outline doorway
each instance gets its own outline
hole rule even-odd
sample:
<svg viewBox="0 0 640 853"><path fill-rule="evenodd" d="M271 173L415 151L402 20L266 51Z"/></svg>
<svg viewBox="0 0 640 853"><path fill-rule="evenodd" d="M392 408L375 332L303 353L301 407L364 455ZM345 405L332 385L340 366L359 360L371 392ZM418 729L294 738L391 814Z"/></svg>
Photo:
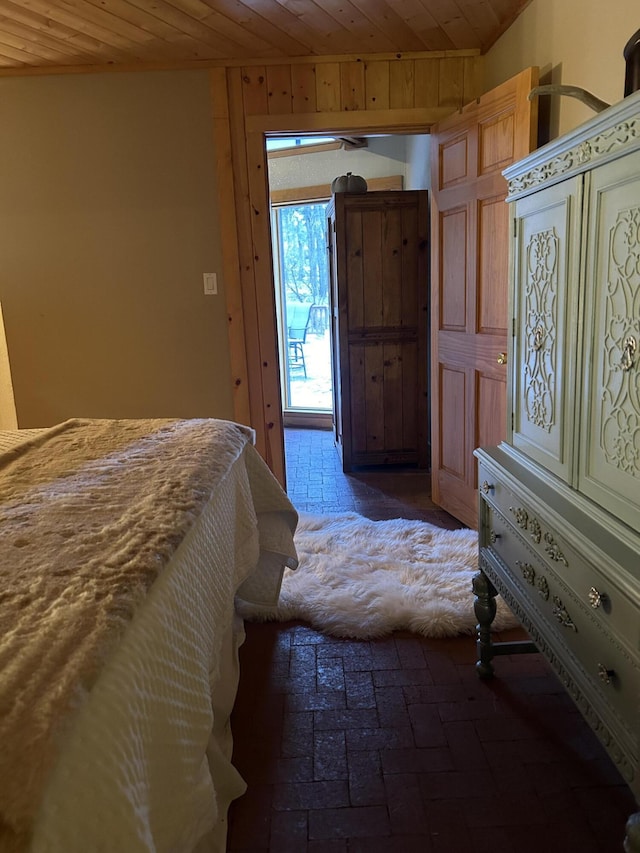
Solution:
<svg viewBox="0 0 640 853"><path fill-rule="evenodd" d="M332 354L329 289L328 239L326 209L331 197L331 182L335 177L349 172L365 176L369 192L425 187L428 180L428 135L379 133L363 137L275 136L265 135L270 203L271 248L280 368L280 385L284 426L308 426L331 430L335 413L331 362ZM288 315L303 316L304 341L299 340L301 331L298 320L296 335L288 334L293 326Z"/></svg>

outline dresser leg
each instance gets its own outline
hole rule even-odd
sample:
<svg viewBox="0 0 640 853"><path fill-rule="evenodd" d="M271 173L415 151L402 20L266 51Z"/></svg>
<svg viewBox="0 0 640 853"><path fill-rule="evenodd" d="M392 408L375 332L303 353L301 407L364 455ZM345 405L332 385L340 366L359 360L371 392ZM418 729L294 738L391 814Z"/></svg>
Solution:
<svg viewBox="0 0 640 853"><path fill-rule="evenodd" d="M484 573L480 571L473 579L472 583L473 591L476 597L474 603L474 612L478 621L477 628L477 642L476 646L478 658L476 665L476 671L481 678L489 678L493 676L494 670L492 663L493 653L491 635L491 625L495 617L497 605L495 599L497 591Z"/></svg>
<svg viewBox="0 0 640 853"><path fill-rule="evenodd" d="M630 815L626 825L626 833L624 843L624 849L625 853L640 853L640 812Z"/></svg>

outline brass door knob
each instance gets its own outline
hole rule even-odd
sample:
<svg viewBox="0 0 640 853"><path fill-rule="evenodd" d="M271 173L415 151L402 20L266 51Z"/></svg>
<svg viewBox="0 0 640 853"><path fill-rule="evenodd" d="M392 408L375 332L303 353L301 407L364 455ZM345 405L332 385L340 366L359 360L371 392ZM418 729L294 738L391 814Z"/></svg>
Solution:
<svg viewBox="0 0 640 853"><path fill-rule="evenodd" d="M507 363L507 354L503 352L500 352L497 357L497 362L498 364L503 365Z"/></svg>

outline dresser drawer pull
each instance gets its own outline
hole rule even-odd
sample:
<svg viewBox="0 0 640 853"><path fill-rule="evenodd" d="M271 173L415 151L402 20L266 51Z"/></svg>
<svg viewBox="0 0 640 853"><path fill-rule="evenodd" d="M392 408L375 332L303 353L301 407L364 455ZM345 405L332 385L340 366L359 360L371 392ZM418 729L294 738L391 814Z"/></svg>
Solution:
<svg viewBox="0 0 640 853"><path fill-rule="evenodd" d="M481 488L484 494L488 494L491 491L495 489L495 485L491 484L486 480L484 480L482 484Z"/></svg>
<svg viewBox="0 0 640 853"><path fill-rule="evenodd" d="M590 605L593 609L596 609L607 602L607 595L604 593L600 593L595 587L591 587L588 594L588 598Z"/></svg>
<svg viewBox="0 0 640 853"><path fill-rule="evenodd" d="M501 538L500 534L497 533L493 530L491 530L489 534L489 539L491 543L491 544L495 544L497 540Z"/></svg>
<svg viewBox="0 0 640 853"><path fill-rule="evenodd" d="M577 632L577 628L570 617L560 598L554 595L553 601L554 605L553 614L560 624Z"/></svg>
<svg viewBox="0 0 640 853"><path fill-rule="evenodd" d="M601 680L606 684L610 684L612 680L615 675L615 671L612 669L607 669L603 664L599 663L598 666L598 675Z"/></svg>

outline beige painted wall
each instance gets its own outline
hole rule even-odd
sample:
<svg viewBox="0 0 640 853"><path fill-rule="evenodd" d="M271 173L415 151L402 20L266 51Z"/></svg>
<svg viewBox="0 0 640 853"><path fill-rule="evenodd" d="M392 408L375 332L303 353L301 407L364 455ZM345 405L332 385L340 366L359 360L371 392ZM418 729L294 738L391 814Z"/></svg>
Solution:
<svg viewBox="0 0 640 853"><path fill-rule="evenodd" d="M209 75L204 71L13 78L0 79L0 286L19 427L49 425L69 417L232 417L229 357L214 166ZM203 296L202 272L218 272L220 296Z"/></svg>
<svg viewBox="0 0 640 853"><path fill-rule="evenodd" d="M613 0L609 3L597 0L533 0L485 57L484 75L485 89L490 89L527 66L539 65L542 83L558 83L583 87L609 104L623 99L625 65L622 53L625 45L640 25L640 7L637 0ZM595 113L576 99L555 96L544 108L549 112L549 138L554 138L591 118Z"/></svg>

